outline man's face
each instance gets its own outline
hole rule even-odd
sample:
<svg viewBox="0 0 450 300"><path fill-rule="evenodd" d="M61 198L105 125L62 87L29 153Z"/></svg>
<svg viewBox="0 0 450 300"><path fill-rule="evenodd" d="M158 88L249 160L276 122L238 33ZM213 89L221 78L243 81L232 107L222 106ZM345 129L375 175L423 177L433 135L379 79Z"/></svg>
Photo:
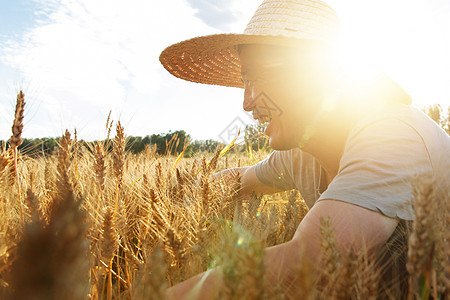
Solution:
<svg viewBox="0 0 450 300"><path fill-rule="evenodd" d="M241 48L240 55L242 70L242 79L245 87L243 109L253 113L253 118L259 122L268 124L265 133L270 139L269 143L272 148L278 150L288 150L299 146L311 137L314 132L314 126L324 95L324 83L326 79L321 74L320 67L304 56L302 58L301 52L267 45L246 45Z"/></svg>

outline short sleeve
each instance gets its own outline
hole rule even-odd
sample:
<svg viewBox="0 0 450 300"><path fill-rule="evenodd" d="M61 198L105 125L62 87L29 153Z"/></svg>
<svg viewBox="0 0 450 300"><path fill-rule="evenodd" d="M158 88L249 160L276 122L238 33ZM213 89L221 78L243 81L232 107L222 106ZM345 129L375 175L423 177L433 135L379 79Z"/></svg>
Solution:
<svg viewBox="0 0 450 300"><path fill-rule="evenodd" d="M414 128L398 119L391 118L377 121L350 134L341 159L338 174L329 185L327 189L318 200L331 199L352 203L381 213L389 217L409 220L413 220L412 195L412 179L416 176L432 176L431 161L423 140Z"/></svg>
<svg viewBox="0 0 450 300"><path fill-rule="evenodd" d="M292 164L292 150L287 151L274 151L264 160L259 162L255 167L255 172L258 179L264 184L271 187L282 190L287 190L296 188L295 183L289 171L290 169L290 164Z"/></svg>
<svg viewBox="0 0 450 300"><path fill-rule="evenodd" d="M326 178L326 173L314 157L298 148L287 151L275 151L266 159L257 164L255 169L256 175L261 182L267 185L281 190L298 189L309 208L311 208L319 197L321 192L325 190L327 185Z"/></svg>

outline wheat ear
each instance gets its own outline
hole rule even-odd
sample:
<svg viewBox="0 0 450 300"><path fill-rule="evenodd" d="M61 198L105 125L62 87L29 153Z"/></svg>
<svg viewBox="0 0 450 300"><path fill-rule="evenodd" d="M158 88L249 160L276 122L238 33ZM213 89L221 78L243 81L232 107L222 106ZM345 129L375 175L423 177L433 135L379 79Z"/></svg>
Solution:
<svg viewBox="0 0 450 300"><path fill-rule="evenodd" d="M417 179L413 187L413 201L415 218L413 224L413 230L409 238L408 245L408 259L406 267L409 274L409 284L408 299L420 298L419 292L419 277L423 274L428 275L431 271L431 264L434 248L434 239L435 203L435 190L432 182Z"/></svg>
<svg viewBox="0 0 450 300"><path fill-rule="evenodd" d="M21 90L17 96L14 120L12 128L12 135L10 139L10 146L13 152L14 160L14 165L15 175L17 186L17 195L19 200L20 208L20 217L23 225L24 224L23 209L23 205L21 196L20 185L20 180L18 174L18 165L17 167L18 159L18 151L17 147L21 145L22 141L21 135L23 128L23 121L25 101L23 92Z"/></svg>
<svg viewBox="0 0 450 300"><path fill-rule="evenodd" d="M23 122L24 110L25 102L24 95L22 91L21 90L17 96L17 98L15 111L15 115L12 128L12 135L10 139L10 147L12 148L16 148L21 145L22 141L22 140L21 136L23 128Z"/></svg>
<svg viewBox="0 0 450 300"><path fill-rule="evenodd" d="M99 190L99 195L101 195L105 187L106 166L105 165L105 155L102 144L99 142L95 144L94 161L94 168L96 176L98 186Z"/></svg>
<svg viewBox="0 0 450 300"><path fill-rule="evenodd" d="M340 255L337 249L335 236L331 221L329 217L320 219L321 225L320 229L321 233L321 248L322 252L321 259L322 266L321 277L319 283L320 284L324 285L323 296L330 298L334 295L334 288L339 270Z"/></svg>

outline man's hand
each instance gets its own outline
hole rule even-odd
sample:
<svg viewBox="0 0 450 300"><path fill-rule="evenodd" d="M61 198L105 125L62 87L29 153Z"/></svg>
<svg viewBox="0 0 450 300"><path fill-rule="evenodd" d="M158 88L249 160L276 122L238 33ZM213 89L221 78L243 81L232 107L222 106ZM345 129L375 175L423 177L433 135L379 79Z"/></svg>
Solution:
<svg viewBox="0 0 450 300"><path fill-rule="evenodd" d="M241 184L240 195L245 198L250 196L253 191L258 194L271 194L284 191L266 185L260 181L256 175L255 170L255 166L251 166L247 167L244 167L227 169L223 171L213 174L213 177L216 179L222 178L225 182L232 183L233 178L238 174L241 178Z"/></svg>

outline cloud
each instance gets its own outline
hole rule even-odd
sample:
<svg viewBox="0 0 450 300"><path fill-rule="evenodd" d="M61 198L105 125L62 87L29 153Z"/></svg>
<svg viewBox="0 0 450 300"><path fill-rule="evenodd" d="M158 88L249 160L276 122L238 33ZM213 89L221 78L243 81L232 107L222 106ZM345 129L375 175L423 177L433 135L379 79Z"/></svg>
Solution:
<svg viewBox="0 0 450 300"><path fill-rule="evenodd" d="M236 17L232 13L232 11L227 2L219 0L187 0L192 7L197 9L197 12L194 14L207 24L212 27L223 30L227 30L229 24L234 22Z"/></svg>
<svg viewBox="0 0 450 300"><path fill-rule="evenodd" d="M60 6L51 13L45 24L37 27L27 34L22 41L15 42L11 41L3 51L7 52L3 59L11 65L24 71L24 75L33 78L39 77L42 84L74 91L83 91L79 98L85 98L87 90L96 103L121 101L124 95L124 88L119 82L129 81L131 85L139 90L148 92L157 89L160 85L158 72L159 68L157 57L162 48L173 40L179 40L195 32L214 31L192 16L195 12L183 1L164 1L156 6L145 0L117 1L100 1L76 0L74 1L62 1Z"/></svg>
<svg viewBox="0 0 450 300"><path fill-rule="evenodd" d="M197 11L184 0L176 0L155 2L146 0L114 1L66 0L60 2L48 0L41 3L43 20L19 40L10 40L1 49L1 60L9 66L20 70L25 82L32 82L40 92L35 97L40 110L32 120L40 125L45 124L52 126L75 126L100 128L110 108L122 117L131 118L136 115L142 115L141 107L151 108L160 115L164 115L162 102L169 91L187 99L195 95L194 90L205 88L191 83L188 88L183 82L170 76L161 66L158 59L160 53L167 45L196 36L217 33L218 30L206 24L195 15ZM192 89L191 96L180 88ZM139 124L145 120L136 120ZM163 124L166 128L172 124ZM140 99L131 98L139 95ZM182 100L172 99L178 102Z"/></svg>
<svg viewBox="0 0 450 300"><path fill-rule="evenodd" d="M261 1L257 0L248 0L244 1L240 0L232 0L228 1L216 0L188 0L189 4L196 10L195 16L199 17L204 22L210 26L225 32L241 33L257 8Z"/></svg>

